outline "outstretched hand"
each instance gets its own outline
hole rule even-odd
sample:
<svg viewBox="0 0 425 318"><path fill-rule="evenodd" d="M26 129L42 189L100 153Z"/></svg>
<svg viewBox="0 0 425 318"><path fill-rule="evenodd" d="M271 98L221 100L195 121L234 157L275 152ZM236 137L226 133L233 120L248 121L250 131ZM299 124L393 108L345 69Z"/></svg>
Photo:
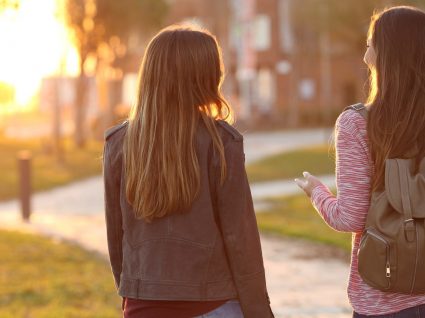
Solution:
<svg viewBox="0 0 425 318"><path fill-rule="evenodd" d="M299 187L306 193L308 197L311 197L311 194L314 188L321 184L321 181L316 177L312 175L308 172L303 172L303 175L305 179L301 179L297 178L294 180Z"/></svg>

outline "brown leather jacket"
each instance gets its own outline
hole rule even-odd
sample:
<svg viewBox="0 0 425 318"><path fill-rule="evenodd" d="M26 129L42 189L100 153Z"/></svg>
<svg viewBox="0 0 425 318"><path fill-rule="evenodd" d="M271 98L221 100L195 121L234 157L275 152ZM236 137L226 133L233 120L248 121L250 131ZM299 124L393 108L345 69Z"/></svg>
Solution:
<svg viewBox="0 0 425 318"><path fill-rule="evenodd" d="M212 141L204 125L200 122L197 134L197 152L201 174L201 191L189 210L182 213L172 214L149 223L136 219L131 207L125 198L125 183L122 161L122 151L123 139L127 130L128 121L110 129L105 133L104 163L105 206L108 244L111 266L119 294L123 297L156 300L178 300L197 301L220 300L238 298L245 318L263 318L273 317L266 288L265 276L259 235L251 195L244 164L243 137L232 127L223 121L216 121L224 145L227 168L227 176L224 184L220 186L218 157L214 155Z"/></svg>

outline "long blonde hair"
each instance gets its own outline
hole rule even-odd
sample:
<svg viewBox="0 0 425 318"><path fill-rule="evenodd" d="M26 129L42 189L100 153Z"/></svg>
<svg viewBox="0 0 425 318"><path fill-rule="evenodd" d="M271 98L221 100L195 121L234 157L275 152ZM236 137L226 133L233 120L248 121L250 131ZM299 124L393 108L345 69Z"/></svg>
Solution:
<svg viewBox="0 0 425 318"><path fill-rule="evenodd" d="M185 211L192 203L200 191L200 170L196 150L196 133L198 124L202 119L212 139L214 150L219 156L221 165L221 180L224 180L226 173L226 165L223 145L215 123L217 119L227 120L232 116L230 107L220 92L224 71L220 48L215 38L207 31L188 26L171 26L158 33L150 42L145 53L140 70L139 80L138 99L129 116L129 126L125 137L123 146L126 183L126 196L134 211L137 218L142 218L148 222L171 213Z"/></svg>

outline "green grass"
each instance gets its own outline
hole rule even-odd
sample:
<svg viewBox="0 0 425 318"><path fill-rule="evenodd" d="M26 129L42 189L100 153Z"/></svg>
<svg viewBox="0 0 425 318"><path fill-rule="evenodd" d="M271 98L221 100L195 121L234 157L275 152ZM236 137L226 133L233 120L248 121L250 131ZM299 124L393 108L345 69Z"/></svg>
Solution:
<svg viewBox="0 0 425 318"><path fill-rule="evenodd" d="M308 171L314 175L333 174L335 170L334 154L329 148L329 146L322 146L281 153L247 165L247 171L250 182L258 182L285 179L291 179L302 176L302 171Z"/></svg>
<svg viewBox="0 0 425 318"><path fill-rule="evenodd" d="M348 252L351 248L351 234L337 232L327 226L320 216L312 206L309 199L304 195L297 195L286 197L279 197L266 200L272 205L268 211L257 214L257 220L260 230L267 233L272 233L285 236L301 238L323 243L337 247L342 248Z"/></svg>
<svg viewBox="0 0 425 318"><path fill-rule="evenodd" d="M121 313L120 305L121 299L117 296L109 266L105 259L94 253L89 252L69 243L61 243L36 235L5 231L0 231L0 253L1 257L0 270L0 318L55 318L59 317L63 318L72 317L78 318L93 317L105 318L110 317L120 317Z"/></svg>
<svg viewBox="0 0 425 318"><path fill-rule="evenodd" d="M83 149L76 149L70 139L64 141L64 162L60 164L53 154L49 153L48 149L42 146L41 140L13 140L0 137L0 200L12 199L18 195L18 180L17 155L20 150L29 150L32 154L32 189L35 191L45 190L80 179L101 173L101 169L102 143L93 141L88 142L87 146Z"/></svg>
<svg viewBox="0 0 425 318"><path fill-rule="evenodd" d="M338 233L325 224L325 223L312 206L309 199L304 194L292 196L284 196L272 198L265 201L271 206L268 211L257 214L257 218L259 227L263 232L276 234L284 236L301 238L323 243L333 246L341 248L347 251L351 250L351 234L343 233ZM302 171L308 171L314 175L333 174L335 170L335 155L328 145L321 146L297 150L274 155L248 165L247 171L250 182L259 182L284 179L292 179L296 177L302 177Z"/></svg>

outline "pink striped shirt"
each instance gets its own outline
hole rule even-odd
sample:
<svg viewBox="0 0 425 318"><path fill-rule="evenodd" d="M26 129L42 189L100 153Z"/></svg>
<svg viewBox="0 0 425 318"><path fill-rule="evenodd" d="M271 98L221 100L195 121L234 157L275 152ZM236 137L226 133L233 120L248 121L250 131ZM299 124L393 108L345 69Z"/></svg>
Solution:
<svg viewBox="0 0 425 318"><path fill-rule="evenodd" d="M425 295L419 296L412 296L404 294L390 293L385 293L371 287L364 282L359 275L357 253L362 231L364 229L369 206L370 192L370 182L373 166L367 144L366 122L360 114L352 109L341 113L336 123L336 174L337 196L336 198L325 185L320 185L313 189L311 199L314 206L328 225L338 231L353 233L351 263L348 287L348 297L353 308L357 313L367 315L380 315L392 313L411 307L425 303Z"/></svg>

